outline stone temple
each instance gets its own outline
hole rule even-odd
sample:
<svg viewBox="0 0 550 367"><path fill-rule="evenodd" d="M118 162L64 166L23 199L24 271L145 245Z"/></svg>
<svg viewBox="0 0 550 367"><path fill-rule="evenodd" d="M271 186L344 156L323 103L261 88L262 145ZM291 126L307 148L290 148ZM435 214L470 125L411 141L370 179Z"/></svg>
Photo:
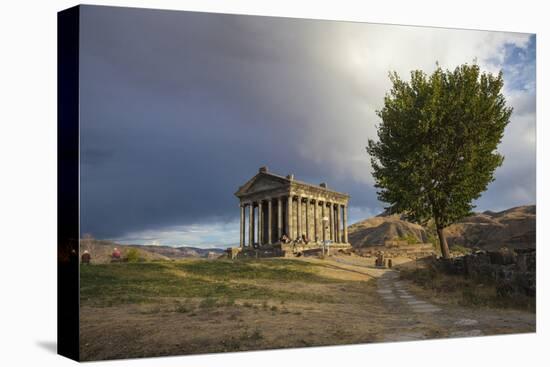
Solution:
<svg viewBox="0 0 550 367"><path fill-rule="evenodd" d="M282 176L269 172L267 167L261 167L258 173L242 186L238 190L235 194L240 199L240 247L231 250L233 257L240 253L246 256L285 256L300 255L310 251L320 250L323 246L329 245L330 251L336 251L349 248L347 228L347 215L349 195L329 189L325 183L315 185L296 180L293 175Z"/></svg>

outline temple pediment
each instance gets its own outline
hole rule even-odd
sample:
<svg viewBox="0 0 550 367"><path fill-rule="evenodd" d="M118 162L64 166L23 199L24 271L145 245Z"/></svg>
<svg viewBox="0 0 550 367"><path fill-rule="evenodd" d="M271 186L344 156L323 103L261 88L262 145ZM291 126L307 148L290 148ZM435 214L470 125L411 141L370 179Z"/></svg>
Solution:
<svg viewBox="0 0 550 367"><path fill-rule="evenodd" d="M250 180L238 189L239 190L234 194L239 197L248 195L269 190L273 190L281 188L286 188L290 186L288 180L266 173L260 172Z"/></svg>

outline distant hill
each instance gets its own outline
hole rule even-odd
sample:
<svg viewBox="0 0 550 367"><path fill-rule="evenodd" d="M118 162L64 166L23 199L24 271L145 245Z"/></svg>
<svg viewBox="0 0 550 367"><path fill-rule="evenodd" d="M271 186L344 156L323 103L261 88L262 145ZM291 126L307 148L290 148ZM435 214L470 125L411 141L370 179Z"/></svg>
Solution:
<svg viewBox="0 0 550 367"><path fill-rule="evenodd" d="M499 212L488 211L481 213L477 213L458 222L446 228L445 232L449 246L458 245L472 248L477 247L482 249L493 250L505 246L512 248L526 248L535 247L536 237L536 205L516 207ZM386 240L409 239L414 239L421 243L428 242L429 233L428 229L416 224L408 222L398 215L389 215L383 214L363 220L348 227L349 240L353 247L358 248L384 244Z"/></svg>
<svg viewBox="0 0 550 367"><path fill-rule="evenodd" d="M143 245L129 245L130 247L134 247L138 249L143 250L159 255L174 259L182 258L197 257L211 257L215 255L220 255L224 253L225 249L216 248L212 248L206 249L201 248L184 246L176 247L165 246Z"/></svg>
<svg viewBox="0 0 550 367"><path fill-rule="evenodd" d="M80 245L81 251L88 250L92 257L92 262L97 263L106 263L110 262L112 252L115 247L121 251L124 258L130 249L135 248L138 252L140 258L147 261L156 260L174 260L184 258L216 258L223 254L225 250L220 248L206 249L182 246L180 247L160 246L144 245L124 245L111 241L91 239L82 239Z"/></svg>
<svg viewBox="0 0 550 367"><path fill-rule="evenodd" d="M353 247L357 248L378 245L383 245L385 241L409 238L415 238L420 243L428 242L428 235L426 230L422 226L403 220L399 215L387 215L383 214L355 223L348 227L348 238Z"/></svg>
<svg viewBox="0 0 550 367"><path fill-rule="evenodd" d="M516 207L499 212L494 212L488 211L465 218L457 223L446 228L445 232L449 245L460 245L468 247L476 247L489 250L495 250L505 246L512 248L534 248L536 241L536 206L534 205Z"/></svg>

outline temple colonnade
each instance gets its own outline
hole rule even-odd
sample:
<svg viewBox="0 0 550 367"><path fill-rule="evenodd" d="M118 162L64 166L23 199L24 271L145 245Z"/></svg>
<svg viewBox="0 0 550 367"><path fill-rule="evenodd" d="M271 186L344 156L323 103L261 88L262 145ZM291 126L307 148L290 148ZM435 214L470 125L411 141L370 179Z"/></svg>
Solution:
<svg viewBox="0 0 550 367"><path fill-rule="evenodd" d="M280 242L281 237L285 234L292 240L305 237L311 242L331 241L335 243L348 243L347 220L347 205L344 203L331 201L323 199L297 195L286 195L275 197L267 197L261 200L249 201L243 201L240 205L240 247L269 245Z"/></svg>

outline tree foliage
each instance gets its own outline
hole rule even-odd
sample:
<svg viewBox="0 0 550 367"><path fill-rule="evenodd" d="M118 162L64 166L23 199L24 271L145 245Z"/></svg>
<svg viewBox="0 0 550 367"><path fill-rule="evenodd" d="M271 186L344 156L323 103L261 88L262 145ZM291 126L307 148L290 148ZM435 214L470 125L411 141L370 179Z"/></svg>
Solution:
<svg viewBox="0 0 550 367"><path fill-rule="evenodd" d="M409 82L402 80L395 72L390 74L392 85L390 92L385 96L383 108L376 112L383 122L378 126L378 141L369 140L367 150L370 156L379 199L389 204L390 213L403 213L410 220L424 224L433 218L439 235L443 255L448 257L448 248L442 233L443 228L470 214L474 207L473 203L494 179L494 170L502 164L504 158L496 149L502 138L513 109L507 106L502 92L503 84L502 72L495 76L489 73L480 72L480 66L464 64L451 71L438 67L430 76L419 70L412 71Z"/></svg>
<svg viewBox="0 0 550 367"><path fill-rule="evenodd" d="M128 250L127 255L127 261L130 262L138 262L140 259L139 253L137 249L132 248Z"/></svg>

